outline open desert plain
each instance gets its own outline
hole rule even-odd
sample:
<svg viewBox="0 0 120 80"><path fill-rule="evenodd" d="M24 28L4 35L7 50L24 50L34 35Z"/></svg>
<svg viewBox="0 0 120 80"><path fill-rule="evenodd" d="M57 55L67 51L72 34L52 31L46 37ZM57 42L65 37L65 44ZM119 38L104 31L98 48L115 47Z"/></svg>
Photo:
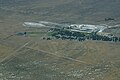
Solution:
<svg viewBox="0 0 120 80"><path fill-rule="evenodd" d="M120 80L120 0L0 0L0 80ZM108 40L100 39L102 40L94 39L87 39L83 40L71 39L67 39L51 37L51 34L48 32L50 28L42 27L38 28L32 28L23 26L24 22L39 22L42 21L53 22L61 24L79 24L102 25L107 25L107 29L104 30L102 34L106 39L105 34L112 34L112 39Z"/></svg>

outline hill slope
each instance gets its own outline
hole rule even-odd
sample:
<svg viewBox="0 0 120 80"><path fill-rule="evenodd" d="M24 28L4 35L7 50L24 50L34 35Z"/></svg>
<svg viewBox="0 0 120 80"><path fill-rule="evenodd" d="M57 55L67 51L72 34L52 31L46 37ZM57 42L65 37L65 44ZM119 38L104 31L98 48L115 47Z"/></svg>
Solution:
<svg viewBox="0 0 120 80"><path fill-rule="evenodd" d="M115 20L119 20L120 16L119 17L120 11L119 12L120 4L119 6L120 2L119 0L49 0L30 0L1 0L1 7L5 9L6 8L7 8L15 13L13 14L22 15L23 17L30 16L31 16L35 18L37 17L37 20L45 20L56 21L56 20L60 22L64 22L64 21L68 22L83 23L93 23L99 21L104 20L104 18L111 17L117 19Z"/></svg>

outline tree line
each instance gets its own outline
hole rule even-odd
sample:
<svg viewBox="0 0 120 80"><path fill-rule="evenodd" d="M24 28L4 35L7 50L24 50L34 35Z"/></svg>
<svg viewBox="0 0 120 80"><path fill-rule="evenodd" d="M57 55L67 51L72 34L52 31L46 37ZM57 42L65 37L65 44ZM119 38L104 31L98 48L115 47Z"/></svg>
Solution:
<svg viewBox="0 0 120 80"><path fill-rule="evenodd" d="M76 40L80 41L89 40L96 40L109 41L119 42L120 41L120 37L111 36L110 38L110 36L106 36L98 35L95 33L91 33L87 34L89 33L77 32L72 32L67 30L59 29L55 29L51 32L51 36L57 38L55 39L60 39L64 40L65 39Z"/></svg>

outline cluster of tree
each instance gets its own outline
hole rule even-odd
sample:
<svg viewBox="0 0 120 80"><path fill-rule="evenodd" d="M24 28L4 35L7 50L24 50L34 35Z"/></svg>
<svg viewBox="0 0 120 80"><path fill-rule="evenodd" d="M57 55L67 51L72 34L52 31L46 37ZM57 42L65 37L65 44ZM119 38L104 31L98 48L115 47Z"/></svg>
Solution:
<svg viewBox="0 0 120 80"><path fill-rule="evenodd" d="M95 33L89 33L91 34L86 33L74 32L69 32L71 31L56 29L58 30L54 30L51 35L51 36L57 38L55 39L60 39L64 40L65 39L76 40L83 41L88 39L92 40L96 40L109 41L119 42L120 41L120 37L112 37L106 36L98 35Z"/></svg>
<svg viewBox="0 0 120 80"><path fill-rule="evenodd" d="M47 39L45 40L51 40L51 38L49 37L45 38L44 36L43 39L43 40Z"/></svg>
<svg viewBox="0 0 120 80"><path fill-rule="evenodd" d="M113 18L105 18L105 21L116 20Z"/></svg>
<svg viewBox="0 0 120 80"><path fill-rule="evenodd" d="M92 37L92 40L99 40L106 41L110 41L119 42L120 41L120 37L114 37L116 36L112 37L99 35L92 35L91 39Z"/></svg>

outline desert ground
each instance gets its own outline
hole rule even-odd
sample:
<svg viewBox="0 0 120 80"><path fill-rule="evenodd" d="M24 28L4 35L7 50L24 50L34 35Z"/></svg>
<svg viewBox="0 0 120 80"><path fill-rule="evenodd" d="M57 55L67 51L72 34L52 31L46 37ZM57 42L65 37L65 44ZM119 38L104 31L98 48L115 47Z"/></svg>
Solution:
<svg viewBox="0 0 120 80"><path fill-rule="evenodd" d="M50 0L52 1L46 0L34 0L36 1L30 0L29 1L23 0L11 0L13 1L7 0L8 1L1 0L0 5L1 3L0 10L0 80L120 80L120 42L103 41L89 40L85 41L69 40L56 39L48 40L43 40L42 37L47 34L46 33L48 29L44 28L38 29L31 29L25 28L22 24L26 21L42 21L40 20L52 21L62 23L78 23L101 24L107 24L111 25L118 24L120 21L119 11L120 5L119 7L120 1L118 0L114 0L116 1L111 0L107 4L108 0L103 0L103 2L98 0L90 0L92 1L86 0L80 0L80 2L77 0L76 1L72 0ZM30 32L26 36L22 35L23 36L16 35L16 33L21 32L26 32L24 31ZM104 21L104 18L109 17L114 17L116 21ZM113 30L114 32L107 30L109 32L114 33L120 35L120 29L116 29L118 30ZM114 6L111 9L110 6ZM104 9L102 8L104 5ZM99 5L96 7L94 6ZM81 4L80 6L78 5ZM95 4L93 5L90 4ZM73 5L72 7L70 6ZM89 11L86 10L91 10Z"/></svg>

